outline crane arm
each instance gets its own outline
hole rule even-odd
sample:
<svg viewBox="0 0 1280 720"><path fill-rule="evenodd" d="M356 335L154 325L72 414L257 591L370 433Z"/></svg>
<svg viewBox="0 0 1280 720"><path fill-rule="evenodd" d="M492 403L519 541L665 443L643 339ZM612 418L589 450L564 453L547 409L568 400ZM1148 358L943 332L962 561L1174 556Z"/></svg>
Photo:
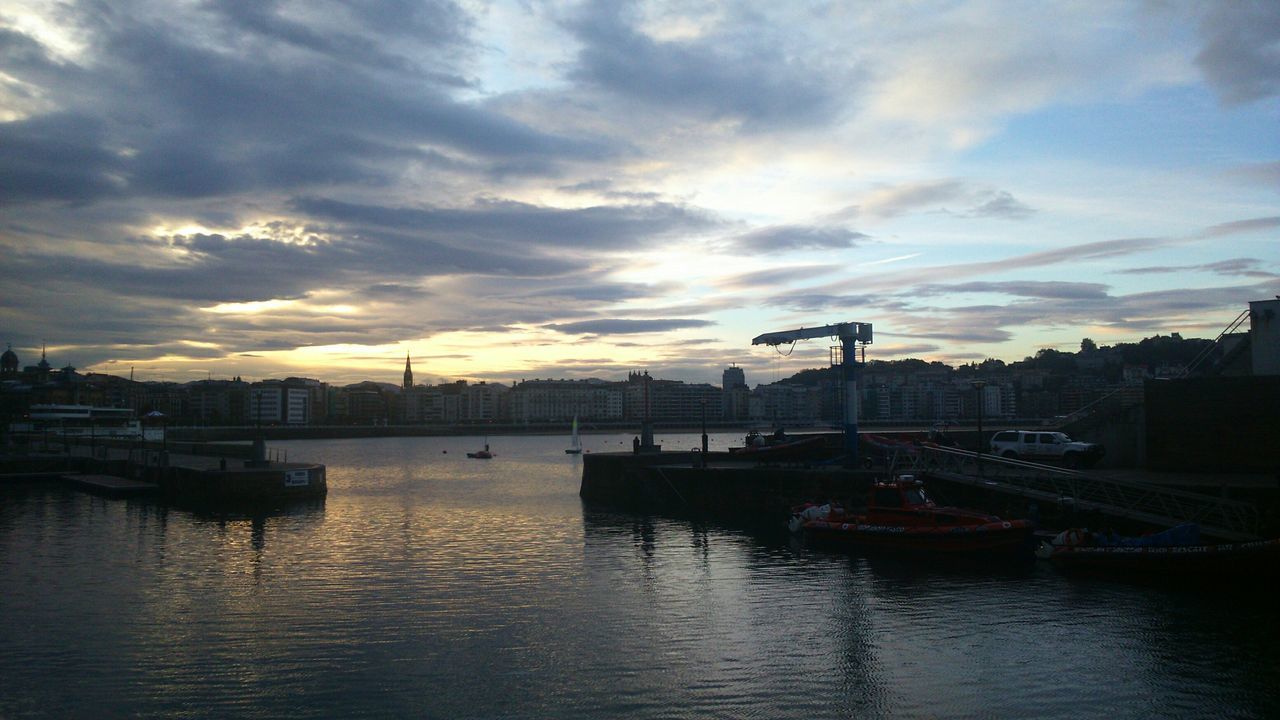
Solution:
<svg viewBox="0 0 1280 720"><path fill-rule="evenodd" d="M767 333L755 337L752 341L752 345L768 345L775 346L807 339L826 337L838 337L843 340L850 339L865 343L872 343L872 325L868 323L847 322L834 324L818 327Z"/></svg>

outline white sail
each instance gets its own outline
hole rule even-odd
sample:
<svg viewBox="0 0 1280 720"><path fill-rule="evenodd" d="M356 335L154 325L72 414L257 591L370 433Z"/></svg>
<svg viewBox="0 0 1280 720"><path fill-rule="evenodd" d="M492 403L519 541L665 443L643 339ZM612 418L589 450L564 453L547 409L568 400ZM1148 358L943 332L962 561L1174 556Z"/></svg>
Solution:
<svg viewBox="0 0 1280 720"><path fill-rule="evenodd" d="M574 454L581 453L582 447L578 430L578 419L575 414L572 424L571 439L571 447L565 451L567 453Z"/></svg>

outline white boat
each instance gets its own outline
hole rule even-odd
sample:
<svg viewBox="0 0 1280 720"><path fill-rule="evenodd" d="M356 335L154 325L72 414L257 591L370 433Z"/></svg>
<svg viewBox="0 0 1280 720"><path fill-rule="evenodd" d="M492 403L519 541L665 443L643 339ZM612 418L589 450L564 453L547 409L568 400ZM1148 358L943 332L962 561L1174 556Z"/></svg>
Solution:
<svg viewBox="0 0 1280 720"><path fill-rule="evenodd" d="M571 447L565 450L565 454L582 454L582 447L579 435L578 426L578 419L575 414L572 424L571 439Z"/></svg>

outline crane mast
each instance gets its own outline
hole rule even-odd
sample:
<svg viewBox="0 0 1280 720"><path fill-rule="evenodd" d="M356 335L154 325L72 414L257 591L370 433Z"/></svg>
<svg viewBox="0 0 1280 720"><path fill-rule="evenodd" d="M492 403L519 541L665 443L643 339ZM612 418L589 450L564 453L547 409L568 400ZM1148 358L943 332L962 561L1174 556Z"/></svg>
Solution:
<svg viewBox="0 0 1280 720"><path fill-rule="evenodd" d="M802 340L826 337L839 338L841 349L841 373L845 388L845 394L843 427L845 440L846 465L852 467L857 465L858 447L857 421L858 411L856 343L870 344L874 336L871 323L845 322L810 328L805 328L761 334L752 340L752 345L766 345L775 346L792 343Z"/></svg>

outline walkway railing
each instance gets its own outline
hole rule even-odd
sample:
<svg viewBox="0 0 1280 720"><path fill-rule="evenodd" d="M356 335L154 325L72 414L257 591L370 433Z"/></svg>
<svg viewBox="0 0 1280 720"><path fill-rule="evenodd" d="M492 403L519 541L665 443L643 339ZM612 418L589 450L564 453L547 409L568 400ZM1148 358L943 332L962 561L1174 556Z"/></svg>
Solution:
<svg viewBox="0 0 1280 720"><path fill-rule="evenodd" d="M923 472L954 482L1045 502L1070 503L1078 510L1091 511L1166 527L1188 522L1198 523L1204 534L1232 541L1258 540L1264 518L1253 504L1188 491L1167 488L1137 481L1105 478L1067 469L1018 460L1011 460L952 448L920 446L917 452L898 454L893 472Z"/></svg>

